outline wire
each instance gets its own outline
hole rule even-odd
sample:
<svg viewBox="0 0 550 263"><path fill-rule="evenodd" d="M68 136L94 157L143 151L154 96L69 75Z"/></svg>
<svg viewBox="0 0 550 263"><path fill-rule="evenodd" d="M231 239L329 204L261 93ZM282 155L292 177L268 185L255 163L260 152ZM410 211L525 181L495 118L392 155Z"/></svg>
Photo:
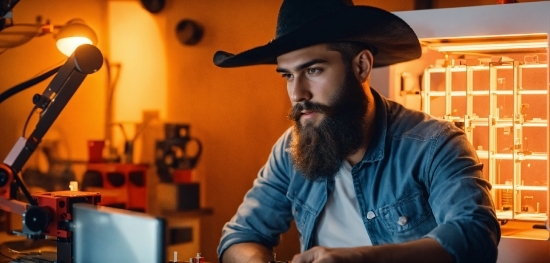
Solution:
<svg viewBox="0 0 550 263"><path fill-rule="evenodd" d="M11 260L18 260L16 258L12 258L12 257L6 255L0 251L0 255Z"/></svg>
<svg viewBox="0 0 550 263"><path fill-rule="evenodd" d="M53 75L57 73L61 66L59 66L55 68L51 70L50 70L39 76L26 81L15 86L7 90L0 94L0 103L14 95L41 82L47 79Z"/></svg>
<svg viewBox="0 0 550 263"><path fill-rule="evenodd" d="M111 143L112 141L112 128L113 122L112 118L113 104L114 95L118 81L120 76L121 68L122 67L120 63L110 63L106 56L104 59L106 67L107 81L107 91L106 112L106 116L105 123L106 121L105 139ZM116 68L116 75L113 76L112 67Z"/></svg>
<svg viewBox="0 0 550 263"><path fill-rule="evenodd" d="M38 107L34 106L27 118L24 125L23 130L22 136L25 138L26 129L31 118L34 112L35 112L37 108Z"/></svg>
<svg viewBox="0 0 550 263"><path fill-rule="evenodd" d="M1 256L2 256L11 260L16 260L18 259L9 256L3 253L2 249L1 248L4 247L5 243L4 243L0 244L0 257Z"/></svg>
<svg viewBox="0 0 550 263"><path fill-rule="evenodd" d="M63 65L65 63L68 58L63 58L65 59L62 59L58 62L54 64L54 65L47 68L41 71L36 73L32 78L37 77L37 76L42 74L50 70L56 68L54 67L59 67Z"/></svg>

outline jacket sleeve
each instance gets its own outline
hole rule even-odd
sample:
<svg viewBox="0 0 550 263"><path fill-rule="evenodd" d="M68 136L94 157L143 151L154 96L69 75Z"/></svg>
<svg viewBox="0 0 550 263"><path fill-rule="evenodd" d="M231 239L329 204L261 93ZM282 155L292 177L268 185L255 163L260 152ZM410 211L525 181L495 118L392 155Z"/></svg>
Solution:
<svg viewBox="0 0 550 263"><path fill-rule="evenodd" d="M225 224L222 230L222 236L217 251L220 261L225 250L234 244L246 242L253 242L261 244L269 248L276 246L280 240L280 234L285 232L289 229L292 218L290 202L286 197L289 181L289 169L291 169L290 161L286 151L290 138L290 129L282 135L273 147L267 162L260 170L257 177L253 182L253 186L246 194L243 201L235 214L230 221Z"/></svg>
<svg viewBox="0 0 550 263"><path fill-rule="evenodd" d="M435 239L450 253L454 256L456 262L496 262L498 252L497 248L501 234L499 222L496 217L494 205L491 196L491 184L483 178L482 172L483 166L479 161L475 150L466 138L465 134L453 125L449 123L441 132L432 145L430 164L426 166L428 178L429 201L438 226L430 232L427 236Z"/></svg>

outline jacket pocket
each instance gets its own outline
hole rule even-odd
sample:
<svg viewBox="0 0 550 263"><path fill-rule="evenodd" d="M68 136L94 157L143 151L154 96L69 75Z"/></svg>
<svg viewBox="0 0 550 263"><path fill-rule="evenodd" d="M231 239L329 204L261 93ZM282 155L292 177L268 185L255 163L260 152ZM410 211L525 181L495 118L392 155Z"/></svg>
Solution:
<svg viewBox="0 0 550 263"><path fill-rule="evenodd" d="M296 225L298 232L299 230L300 238L303 234L304 228L306 224L309 214L309 213L298 200L294 199L290 199L290 200L292 204L292 214L295 220Z"/></svg>
<svg viewBox="0 0 550 263"><path fill-rule="evenodd" d="M403 242L414 239L420 238L437 226L430 205L421 193L418 193L411 196L401 199L390 205L379 208L379 213L386 229L392 234L395 242Z"/></svg>

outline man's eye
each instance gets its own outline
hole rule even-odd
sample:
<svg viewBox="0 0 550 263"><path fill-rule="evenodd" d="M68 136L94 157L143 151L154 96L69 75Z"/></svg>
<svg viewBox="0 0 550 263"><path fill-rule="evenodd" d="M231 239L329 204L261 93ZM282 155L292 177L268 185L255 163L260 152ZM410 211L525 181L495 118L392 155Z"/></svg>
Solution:
<svg viewBox="0 0 550 263"><path fill-rule="evenodd" d="M315 74L320 72L320 69L316 68L308 68L307 70L307 74L311 74L309 75Z"/></svg>
<svg viewBox="0 0 550 263"><path fill-rule="evenodd" d="M281 74L282 77L286 79L287 79L287 80L292 78L292 74Z"/></svg>

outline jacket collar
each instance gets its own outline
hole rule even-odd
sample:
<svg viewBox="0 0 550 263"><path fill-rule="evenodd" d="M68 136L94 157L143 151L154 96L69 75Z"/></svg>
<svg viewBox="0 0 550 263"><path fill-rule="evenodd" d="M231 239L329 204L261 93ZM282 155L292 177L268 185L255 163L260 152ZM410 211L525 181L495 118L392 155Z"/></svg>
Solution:
<svg viewBox="0 0 550 263"><path fill-rule="evenodd" d="M371 88L372 93L375 101L376 108L374 125L375 131L370 142L367 150L361 162L361 163L378 161L384 159L386 136L387 138L388 122L388 108L387 100L380 95L375 89Z"/></svg>

